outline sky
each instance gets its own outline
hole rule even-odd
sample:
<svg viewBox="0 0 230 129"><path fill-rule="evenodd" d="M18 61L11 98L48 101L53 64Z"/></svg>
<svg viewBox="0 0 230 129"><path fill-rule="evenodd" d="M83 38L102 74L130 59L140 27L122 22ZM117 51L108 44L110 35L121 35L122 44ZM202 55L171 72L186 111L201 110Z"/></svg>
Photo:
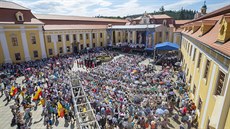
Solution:
<svg viewBox="0 0 230 129"><path fill-rule="evenodd" d="M65 15L88 16L121 16L121 17L134 14L141 14L145 12L149 12L158 11L161 6L164 6L165 10L179 10L183 7L185 9L197 10L199 11L201 7L204 3L204 0L9 0L7 1L12 1L17 3L32 10L33 13L38 14L52 14ZM207 10L207 12L210 12L227 5L230 5L230 0L206 0Z"/></svg>

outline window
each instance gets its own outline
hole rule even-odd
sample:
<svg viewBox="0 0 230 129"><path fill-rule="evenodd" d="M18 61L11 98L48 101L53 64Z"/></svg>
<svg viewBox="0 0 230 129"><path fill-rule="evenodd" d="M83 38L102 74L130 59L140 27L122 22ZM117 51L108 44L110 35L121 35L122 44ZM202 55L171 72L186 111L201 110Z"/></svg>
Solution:
<svg viewBox="0 0 230 129"><path fill-rule="evenodd" d="M95 38L95 33L92 34L93 38L94 40Z"/></svg>
<svg viewBox="0 0 230 129"><path fill-rule="evenodd" d="M216 88L215 95L221 95L223 88L224 83L225 75L222 71L219 71L219 76L218 77L217 84Z"/></svg>
<svg viewBox="0 0 230 129"><path fill-rule="evenodd" d="M193 61L195 60L196 54L196 48L194 48L194 50Z"/></svg>
<svg viewBox="0 0 230 129"><path fill-rule="evenodd" d="M37 58L38 56L38 51L33 51L34 57Z"/></svg>
<svg viewBox="0 0 230 129"><path fill-rule="evenodd" d="M81 44L81 51L84 47L83 44Z"/></svg>
<svg viewBox="0 0 230 129"><path fill-rule="evenodd" d="M93 42L93 48L97 47L96 46L95 42L94 44Z"/></svg>
<svg viewBox="0 0 230 129"><path fill-rule="evenodd" d="M190 47L190 43L188 46L187 52L189 53Z"/></svg>
<svg viewBox="0 0 230 129"><path fill-rule="evenodd" d="M17 60L21 60L20 53L15 53L15 59Z"/></svg>
<svg viewBox="0 0 230 129"><path fill-rule="evenodd" d="M204 74L204 78L206 78L207 80L208 73L210 66L210 62L211 61L207 60L206 66Z"/></svg>
<svg viewBox="0 0 230 129"><path fill-rule="evenodd" d="M73 34L73 40L76 41L76 34Z"/></svg>
<svg viewBox="0 0 230 129"><path fill-rule="evenodd" d="M67 33L66 37L66 41L69 41L69 35Z"/></svg>
<svg viewBox="0 0 230 129"><path fill-rule="evenodd" d="M47 42L50 43L51 43L51 36L49 35L47 35Z"/></svg>
<svg viewBox="0 0 230 129"><path fill-rule="evenodd" d="M70 46L67 46L67 52L70 52Z"/></svg>
<svg viewBox="0 0 230 129"><path fill-rule="evenodd" d="M58 42L61 42L62 40L62 39L61 35L58 35Z"/></svg>
<svg viewBox="0 0 230 129"><path fill-rule="evenodd" d="M120 32L118 32L118 36L120 36Z"/></svg>
<svg viewBox="0 0 230 129"><path fill-rule="evenodd" d="M162 32L159 32L159 36L161 39L162 35Z"/></svg>
<svg viewBox="0 0 230 129"><path fill-rule="evenodd" d="M166 32L166 41L168 41L169 37L168 39L169 35L169 32Z"/></svg>
<svg viewBox="0 0 230 129"><path fill-rule="evenodd" d="M20 11L15 14L16 16L17 21L24 21L23 15Z"/></svg>
<svg viewBox="0 0 230 129"><path fill-rule="evenodd" d="M30 35L31 41L32 44L36 44L36 38L34 34L32 34Z"/></svg>
<svg viewBox="0 0 230 129"><path fill-rule="evenodd" d="M191 85L192 76L190 74L189 82Z"/></svg>
<svg viewBox="0 0 230 129"><path fill-rule="evenodd" d="M202 57L202 53L199 53L198 62L197 64L197 68L200 68L200 65Z"/></svg>
<svg viewBox="0 0 230 129"><path fill-rule="evenodd" d="M189 54L191 57L192 53L193 46L190 47L190 52Z"/></svg>
<svg viewBox="0 0 230 129"><path fill-rule="evenodd" d="M83 36L84 35L80 34L80 40L83 40Z"/></svg>
<svg viewBox="0 0 230 129"><path fill-rule="evenodd" d="M53 55L53 53L52 49L50 49L48 50L49 54L49 55Z"/></svg>
<svg viewBox="0 0 230 129"><path fill-rule="evenodd" d="M23 20L22 16L20 16L18 17L19 21L23 21Z"/></svg>
<svg viewBox="0 0 230 129"><path fill-rule="evenodd" d="M196 87L194 83L193 89L193 93L195 96L196 91Z"/></svg>
<svg viewBox="0 0 230 129"><path fill-rule="evenodd" d="M89 47L89 44L87 44L87 47Z"/></svg>
<svg viewBox="0 0 230 129"><path fill-rule="evenodd" d="M101 41L100 45L103 46L103 43Z"/></svg>
<svg viewBox="0 0 230 129"><path fill-rule="evenodd" d="M18 46L18 41L16 35L12 34L14 35L11 35L11 41L13 46Z"/></svg>
<svg viewBox="0 0 230 129"><path fill-rule="evenodd" d="M59 53L63 53L63 48L61 46L59 49Z"/></svg>
<svg viewBox="0 0 230 129"><path fill-rule="evenodd" d="M100 33L100 38L104 37L102 35L104 34Z"/></svg>
<svg viewBox="0 0 230 129"><path fill-rule="evenodd" d="M199 99L198 108L200 112L202 108L202 101L200 97L199 96Z"/></svg>
<svg viewBox="0 0 230 129"><path fill-rule="evenodd" d="M189 73L189 69L187 67L187 77Z"/></svg>
<svg viewBox="0 0 230 129"><path fill-rule="evenodd" d="M86 39L89 39L89 34L86 34Z"/></svg>

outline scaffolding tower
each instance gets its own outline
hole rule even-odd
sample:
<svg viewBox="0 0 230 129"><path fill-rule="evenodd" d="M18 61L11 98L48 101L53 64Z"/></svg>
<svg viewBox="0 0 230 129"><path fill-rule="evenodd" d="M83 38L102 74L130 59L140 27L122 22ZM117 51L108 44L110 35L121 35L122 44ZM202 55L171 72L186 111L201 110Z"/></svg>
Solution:
<svg viewBox="0 0 230 129"><path fill-rule="evenodd" d="M100 127L97 120L96 119L93 108L92 108L90 103L87 97L87 94L86 94L82 85L80 82L79 75L77 72L72 72L70 78L71 76L71 84L70 84L72 88L72 93L74 105L75 114L77 119L77 127L81 129L100 129Z"/></svg>

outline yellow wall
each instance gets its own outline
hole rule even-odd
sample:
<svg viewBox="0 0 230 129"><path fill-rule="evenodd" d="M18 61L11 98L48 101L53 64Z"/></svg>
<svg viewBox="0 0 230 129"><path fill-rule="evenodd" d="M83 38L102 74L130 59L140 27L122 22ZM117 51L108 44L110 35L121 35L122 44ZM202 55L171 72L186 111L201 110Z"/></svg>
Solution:
<svg viewBox="0 0 230 129"><path fill-rule="evenodd" d="M202 106L201 110L199 114L200 114L198 119L199 127L200 128L206 128L208 123L208 121L212 115L214 107L216 102L215 95L215 91L218 77L219 69L220 69L218 64L212 59L208 58L204 53L202 53L202 57L200 62L200 66L198 69L197 66L198 58L200 51L201 53L200 49L196 48L196 57L194 61L192 59L193 56L191 56L189 55L190 51L186 50L189 49L184 47L188 45L184 45L186 44L191 43L186 40L184 40L182 39L181 51L184 58L184 71L187 72L187 69L189 69L188 72L188 74L186 73L186 80L188 81L190 77L191 74L192 76L190 88L191 92L193 89L194 84L196 87L196 93L198 93L198 99L195 95L191 95L193 99L194 96L195 98L192 100L197 100L195 102L198 108L199 98L200 97L202 101ZM209 67L207 79L203 78L206 66L207 59L211 60L210 61L210 67ZM207 100L209 100L207 107L205 107L206 105ZM203 126L201 127L201 122L204 121ZM199 84L200 74L201 76L200 85ZM206 115L204 117L204 111L206 111ZM185 67L186 63L187 64L187 68L186 70ZM212 76L212 74L214 74L213 78L211 79ZM215 70L214 69L214 65L216 65ZM200 86L200 89L198 91L198 87ZM210 94L209 99L208 96L209 92ZM191 46L188 48L191 49ZM215 71L215 73L214 73L211 72ZM202 66L203 64L203 68L202 70ZM190 54L193 55L193 54L194 53ZM193 47L194 49L194 44ZM216 57L211 57L214 58ZM208 89L211 88L210 90ZM212 80L212 84L211 81Z"/></svg>
<svg viewBox="0 0 230 129"><path fill-rule="evenodd" d="M25 58L23 46L21 36L21 32L19 31L6 31L5 33L8 46L10 55L12 62L17 63L24 61L25 61ZM11 42L11 36L10 36L13 32L16 36L18 41L18 46L13 46ZM16 61L15 57L15 53L20 53L21 59L22 60Z"/></svg>
<svg viewBox="0 0 230 129"><path fill-rule="evenodd" d="M26 31L26 37L28 45L30 57L31 57L31 60L35 60L40 59L42 58L42 54L41 47L40 43L39 32L35 30L29 30L31 31ZM32 44L30 35L31 35L32 32L35 36L36 38L36 44ZM34 55L33 51L36 51L34 50L38 51L38 57L35 58Z"/></svg>
<svg viewBox="0 0 230 129"><path fill-rule="evenodd" d="M0 42L0 64L4 63L4 55L3 50Z"/></svg>
<svg viewBox="0 0 230 129"><path fill-rule="evenodd" d="M55 56L54 44L51 39L51 42L48 42L47 36L49 35L44 35L45 45L46 49L47 57L51 57ZM52 55L49 55L49 49L52 49ZM50 34L50 36L51 36L51 35Z"/></svg>
<svg viewBox="0 0 230 129"><path fill-rule="evenodd" d="M225 128L223 129L230 129L230 109L229 107L228 113L227 120L226 118Z"/></svg>

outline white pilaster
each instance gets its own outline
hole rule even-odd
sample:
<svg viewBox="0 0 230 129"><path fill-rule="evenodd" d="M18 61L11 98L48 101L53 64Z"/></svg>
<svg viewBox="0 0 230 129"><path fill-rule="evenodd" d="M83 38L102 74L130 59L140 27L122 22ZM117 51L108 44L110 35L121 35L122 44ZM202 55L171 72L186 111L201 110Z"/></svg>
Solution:
<svg viewBox="0 0 230 129"><path fill-rule="evenodd" d="M99 43L100 45L100 41L99 38L100 40L99 33L101 32L97 32L96 37L97 35L97 41L96 46L97 48Z"/></svg>
<svg viewBox="0 0 230 129"><path fill-rule="evenodd" d="M0 28L0 42L3 50L4 56L4 63L12 63L12 61L10 57L8 46L6 38L4 31L4 29L2 28Z"/></svg>
<svg viewBox="0 0 230 129"><path fill-rule="evenodd" d="M54 52L56 56L58 54L57 49L57 35L51 35L51 39L54 44Z"/></svg>
<svg viewBox="0 0 230 129"><path fill-rule="evenodd" d="M133 31L132 34L132 42L135 43L136 43L135 40L135 31Z"/></svg>
<svg viewBox="0 0 230 129"><path fill-rule="evenodd" d="M47 57L46 52L46 50L44 40L42 29L42 26L39 30L39 32L40 43L42 54L42 58L46 58Z"/></svg>
<svg viewBox="0 0 230 129"><path fill-rule="evenodd" d="M127 41L129 44L130 40L130 32L128 30L128 36Z"/></svg>
<svg viewBox="0 0 230 129"><path fill-rule="evenodd" d="M103 46L108 46L107 39L107 34L105 30L104 35L104 41Z"/></svg>
<svg viewBox="0 0 230 129"><path fill-rule="evenodd" d="M77 35L77 42L80 43L80 34L79 33L75 35ZM78 50L81 50L80 45L79 43L78 48Z"/></svg>
<svg viewBox="0 0 230 129"><path fill-rule="evenodd" d="M25 57L25 61L30 61L31 59L29 52L28 44L27 41L26 36L26 32L24 27L21 27L21 35L23 46Z"/></svg>
<svg viewBox="0 0 230 129"><path fill-rule="evenodd" d="M214 81L213 83L214 79L214 78L216 71L216 66L214 63L211 74L211 79L209 85L208 91L208 95L207 95L205 104L204 108L204 112L202 116L201 123L201 128L204 128L207 126L204 127L205 121L205 117L207 116L206 113L207 115L208 106L210 99L210 98L212 94L212 92L211 92L213 87L211 87L216 85L213 85Z"/></svg>
<svg viewBox="0 0 230 129"><path fill-rule="evenodd" d="M67 50L66 52L66 37L65 36L67 35L63 34L62 33L62 37L63 49L64 54L66 54Z"/></svg>
<svg viewBox="0 0 230 129"><path fill-rule="evenodd" d="M91 32L89 37L90 39L90 48L93 48L92 41L92 32Z"/></svg>
<svg viewBox="0 0 230 129"><path fill-rule="evenodd" d="M85 49L86 47L86 33L83 33L83 38L84 44L83 45Z"/></svg>
<svg viewBox="0 0 230 129"><path fill-rule="evenodd" d="M73 38L73 34L70 34L70 45L71 43L70 48L70 52L72 52L72 48Z"/></svg>

